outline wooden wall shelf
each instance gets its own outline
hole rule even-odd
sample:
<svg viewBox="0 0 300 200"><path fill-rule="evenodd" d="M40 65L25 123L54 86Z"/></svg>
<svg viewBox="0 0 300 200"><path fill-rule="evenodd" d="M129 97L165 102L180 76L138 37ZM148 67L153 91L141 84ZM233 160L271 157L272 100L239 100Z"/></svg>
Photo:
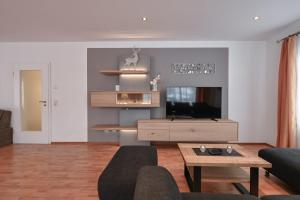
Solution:
<svg viewBox="0 0 300 200"><path fill-rule="evenodd" d="M109 107L107 108L119 107L128 108L133 107L140 108L155 107L159 107L160 105L160 92L158 91L104 91L90 91L91 99L91 106L94 107Z"/></svg>
<svg viewBox="0 0 300 200"><path fill-rule="evenodd" d="M101 73L105 75L112 76L117 76L123 74L148 74L148 71L142 70L136 69L138 70L100 70L100 74Z"/></svg>
<svg viewBox="0 0 300 200"><path fill-rule="evenodd" d="M137 130L137 127L133 125L131 126L124 126L123 124L123 126L116 124L99 124L97 125L96 125L90 128L90 130L101 131L113 131L130 130Z"/></svg>

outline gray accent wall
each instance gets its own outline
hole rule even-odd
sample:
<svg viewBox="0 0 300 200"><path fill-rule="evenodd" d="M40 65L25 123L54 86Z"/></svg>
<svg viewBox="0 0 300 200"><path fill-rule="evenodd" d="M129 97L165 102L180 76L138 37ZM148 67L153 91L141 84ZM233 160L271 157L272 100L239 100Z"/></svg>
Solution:
<svg viewBox="0 0 300 200"><path fill-rule="evenodd" d="M140 54L150 58L151 70L150 79L154 78L158 73L162 76L159 85L159 89L161 92L161 108L151 108L150 111L151 118L165 118L165 97L166 87L171 86L187 86L210 87L222 87L222 117L227 119L228 113L228 48L146 48L141 50ZM114 90L116 84L119 84L119 77L115 76L106 76L98 72L102 69L118 69L120 60L121 59L131 54L131 49L125 48L89 48L87 52L87 72L88 90ZM120 108L92 108L88 104L88 126L90 127L96 124L116 124L120 123L119 116ZM192 74L175 74L171 72L171 63L216 63L216 72L210 75ZM113 142L119 140L119 134L111 132L100 133L96 131L89 131L88 137L88 141L104 141ZM130 89L130 84L125 87L120 89ZM142 85L143 89L147 87L147 85ZM90 100L88 95L88 102Z"/></svg>
<svg viewBox="0 0 300 200"><path fill-rule="evenodd" d="M149 85L151 75L143 76L121 76L123 75L119 76L119 80L120 90L133 90L137 91L142 90L140 91L150 90L150 83ZM137 69L151 71L150 64L150 57L141 53L139 56L139 60L137 66L133 68ZM118 59L120 59L119 63L120 63L119 69L127 68L129 67L123 67L124 65L124 61L126 57L127 56L123 56ZM127 50L129 54L128 53L127 57L130 55L131 49Z"/></svg>

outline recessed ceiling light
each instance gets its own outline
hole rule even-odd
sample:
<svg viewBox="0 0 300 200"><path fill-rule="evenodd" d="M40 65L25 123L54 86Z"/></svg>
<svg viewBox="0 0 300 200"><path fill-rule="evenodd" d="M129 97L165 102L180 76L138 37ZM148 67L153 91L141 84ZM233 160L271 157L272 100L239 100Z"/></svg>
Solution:
<svg viewBox="0 0 300 200"><path fill-rule="evenodd" d="M257 21L258 20L261 18L259 16L256 16L252 18Z"/></svg>
<svg viewBox="0 0 300 200"><path fill-rule="evenodd" d="M147 17L142 17L142 21L145 22L147 21Z"/></svg>

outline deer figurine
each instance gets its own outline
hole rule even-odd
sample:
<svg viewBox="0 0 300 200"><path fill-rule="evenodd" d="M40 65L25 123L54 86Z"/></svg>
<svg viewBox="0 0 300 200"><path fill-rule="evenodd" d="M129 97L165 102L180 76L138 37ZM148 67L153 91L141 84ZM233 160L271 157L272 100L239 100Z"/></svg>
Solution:
<svg viewBox="0 0 300 200"><path fill-rule="evenodd" d="M129 57L125 59L125 65L123 66L129 66L133 65L136 66L138 62L139 58L138 52L139 54L140 50L141 49L135 49L134 47L132 55Z"/></svg>

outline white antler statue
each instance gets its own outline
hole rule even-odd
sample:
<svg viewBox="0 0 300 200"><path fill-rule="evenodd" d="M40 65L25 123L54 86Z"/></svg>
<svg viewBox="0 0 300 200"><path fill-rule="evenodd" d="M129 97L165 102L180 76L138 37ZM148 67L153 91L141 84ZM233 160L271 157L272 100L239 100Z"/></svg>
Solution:
<svg viewBox="0 0 300 200"><path fill-rule="evenodd" d="M132 55L129 57L125 59L125 65L123 66L129 66L133 65L135 67L137 64L139 60L139 56L138 54L140 51L140 49L135 49L134 47Z"/></svg>

